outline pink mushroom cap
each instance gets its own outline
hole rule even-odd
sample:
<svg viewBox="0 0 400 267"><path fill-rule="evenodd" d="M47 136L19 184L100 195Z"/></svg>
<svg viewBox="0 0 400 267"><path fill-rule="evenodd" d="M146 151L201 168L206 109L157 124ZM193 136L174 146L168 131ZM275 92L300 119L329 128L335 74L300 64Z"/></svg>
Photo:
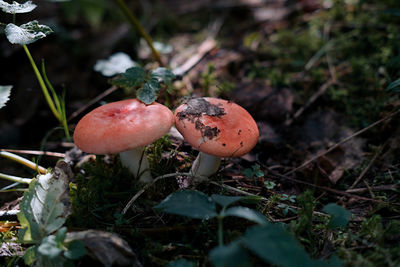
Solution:
<svg viewBox="0 0 400 267"><path fill-rule="evenodd" d="M74 142L81 150L89 153L100 154L109 154L122 152L150 144L167 133L173 125L174 121L172 112L165 106L155 102L149 105L147 105L136 99L129 99L103 105L93 110L84 116L78 123L74 132Z"/></svg>
<svg viewBox="0 0 400 267"><path fill-rule="evenodd" d="M220 157L236 157L241 156L249 152L257 143L259 135L259 131L256 123L250 114L242 107L232 102L226 100L215 98L205 97L203 98L195 98L178 107L175 112L175 125L186 141L193 147L207 154Z"/></svg>

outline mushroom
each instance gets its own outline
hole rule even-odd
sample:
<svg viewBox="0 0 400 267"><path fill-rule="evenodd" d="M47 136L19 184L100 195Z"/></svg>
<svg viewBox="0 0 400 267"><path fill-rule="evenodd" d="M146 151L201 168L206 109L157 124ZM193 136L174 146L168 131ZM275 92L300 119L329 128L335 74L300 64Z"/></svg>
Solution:
<svg viewBox="0 0 400 267"><path fill-rule="evenodd" d="M259 135L259 131L256 123L250 114L242 107L232 102L217 98L206 97L192 99L178 107L175 112L175 123L176 127L190 145L200 151L192 166L191 171L195 177L205 179L216 172L220 166L221 157L238 157L247 153L256 145Z"/></svg>
<svg viewBox="0 0 400 267"><path fill-rule="evenodd" d="M74 142L82 151L97 154L106 154L119 153L122 164L128 168L135 177L139 177L139 181L147 183L152 181L152 177L149 168L147 158L143 155L144 147L166 134L174 123L172 112L164 105L154 102L149 106L136 99L129 99L103 105L93 110L84 116L78 123L74 132Z"/></svg>

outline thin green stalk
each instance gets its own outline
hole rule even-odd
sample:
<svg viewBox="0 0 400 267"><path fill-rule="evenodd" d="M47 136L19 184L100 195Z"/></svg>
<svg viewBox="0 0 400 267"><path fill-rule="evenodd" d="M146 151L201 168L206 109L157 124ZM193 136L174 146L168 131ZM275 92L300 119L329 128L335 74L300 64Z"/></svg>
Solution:
<svg viewBox="0 0 400 267"><path fill-rule="evenodd" d="M151 38L147 33L143 27L142 27L137 19L127 6L123 0L114 0L114 1L119 7L133 27L138 31L140 35L144 38L151 49L154 57L156 60L160 65L160 66L164 66L164 64L157 50L154 48L152 39Z"/></svg>
<svg viewBox="0 0 400 267"><path fill-rule="evenodd" d="M0 156L13 160L28 167L37 171L40 173L44 174L48 171L45 168L40 166L33 162L15 154L8 152L4 151L0 151Z"/></svg>
<svg viewBox="0 0 400 267"><path fill-rule="evenodd" d="M51 83L48 78L46 73L44 61L42 61L42 72L44 80L47 86L50 90L53 96L57 111L60 116L60 121L64 129L65 136L66 136L69 141L71 139L70 135L67 121L66 117L65 102L65 91L64 91L60 102L60 99Z"/></svg>
<svg viewBox="0 0 400 267"><path fill-rule="evenodd" d="M28 57L34 71L39 83L45 97L46 101L47 101L50 108L56 118L61 122L61 117L59 113L58 113L53 101L50 95L43 79L26 45L22 45L24 49L24 50Z"/></svg>
<svg viewBox="0 0 400 267"><path fill-rule="evenodd" d="M32 179L28 178L25 178L14 176L1 173L0 174L0 178L8 180L14 182L29 184L30 183Z"/></svg>

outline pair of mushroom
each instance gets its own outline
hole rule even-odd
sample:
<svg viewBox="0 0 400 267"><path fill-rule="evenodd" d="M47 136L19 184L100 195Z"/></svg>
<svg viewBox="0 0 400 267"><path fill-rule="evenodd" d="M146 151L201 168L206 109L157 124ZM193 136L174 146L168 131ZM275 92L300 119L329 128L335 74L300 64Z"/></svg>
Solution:
<svg viewBox="0 0 400 267"><path fill-rule="evenodd" d="M216 98L194 98L178 107L174 114L165 106L155 102L147 105L136 99L124 100L107 104L99 107L90 112L79 121L74 131L74 143L83 151L96 154L106 154L119 153L123 165L129 168L132 174L142 182L147 183L152 181L148 162L143 152L145 146L153 142L167 133L174 123L179 131L190 145L200 151L192 166L191 173L196 177L207 177L213 174L218 170L221 157L236 157L246 154L256 145L259 134L258 128L254 120L247 111L235 103Z"/></svg>

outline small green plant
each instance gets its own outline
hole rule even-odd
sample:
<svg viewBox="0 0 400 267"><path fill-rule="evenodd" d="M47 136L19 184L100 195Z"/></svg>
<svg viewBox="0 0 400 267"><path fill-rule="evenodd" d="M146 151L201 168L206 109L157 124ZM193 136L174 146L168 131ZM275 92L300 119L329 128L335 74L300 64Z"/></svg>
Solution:
<svg viewBox="0 0 400 267"><path fill-rule="evenodd" d="M260 178L264 177L264 172L260 169L260 165L256 164L255 164L250 168L246 168L244 171L244 175L248 178Z"/></svg>
<svg viewBox="0 0 400 267"><path fill-rule="evenodd" d="M263 214L249 208L241 206L228 207L233 204L246 199L246 197L230 196L219 195L215 194L210 197L198 191L185 190L176 192L170 195L154 208L164 212L184 216L195 219L209 220L215 218L218 220L218 246L213 249L209 253L209 257L214 266L252 266L248 252L245 248L251 251L264 261L268 263L280 266L341 266L340 261L335 257L328 261L313 260L304 249L300 246L295 238L280 224L272 224L268 222ZM228 216L232 216L250 220L258 225L247 229L242 237L226 245L224 244L223 231L223 219Z"/></svg>
<svg viewBox="0 0 400 267"><path fill-rule="evenodd" d="M18 219L23 227L18 234L20 243L31 245L24 254L24 260L27 265L38 266L65 266L69 261L77 259L83 256L86 252L83 243L77 240L71 241L66 240L67 229L63 226L70 211L68 192L68 185L70 178L68 169L64 162L61 162L56 166L54 171L34 178L30 184L29 189L25 194L20 204L20 211L18 214Z"/></svg>
<svg viewBox="0 0 400 267"><path fill-rule="evenodd" d="M30 1L20 4L14 1L12 4L0 0L0 8L3 12L8 13L13 15L13 23L6 24L4 31L8 41L12 44L17 44L22 46L29 60L49 107L56 119L60 122L64 129L65 136L70 140L70 135L66 118L65 103L65 91L62 96L58 96L46 75L44 62L42 62L42 74L39 70L29 50L27 45L45 37L53 32L51 28L45 25L41 25L36 20L23 24L19 26L15 25L16 15L18 13L28 13L35 9L37 6Z"/></svg>
<svg viewBox="0 0 400 267"><path fill-rule="evenodd" d="M133 67L126 70L126 72L118 76L110 81L111 84L121 87L131 92L132 90L136 90L136 97L143 102L147 104L150 104L156 100L158 96L160 88L165 87L168 93L172 93L172 80L176 77L171 71L166 68L162 67L156 69L149 72L145 72L147 71L141 67Z"/></svg>

